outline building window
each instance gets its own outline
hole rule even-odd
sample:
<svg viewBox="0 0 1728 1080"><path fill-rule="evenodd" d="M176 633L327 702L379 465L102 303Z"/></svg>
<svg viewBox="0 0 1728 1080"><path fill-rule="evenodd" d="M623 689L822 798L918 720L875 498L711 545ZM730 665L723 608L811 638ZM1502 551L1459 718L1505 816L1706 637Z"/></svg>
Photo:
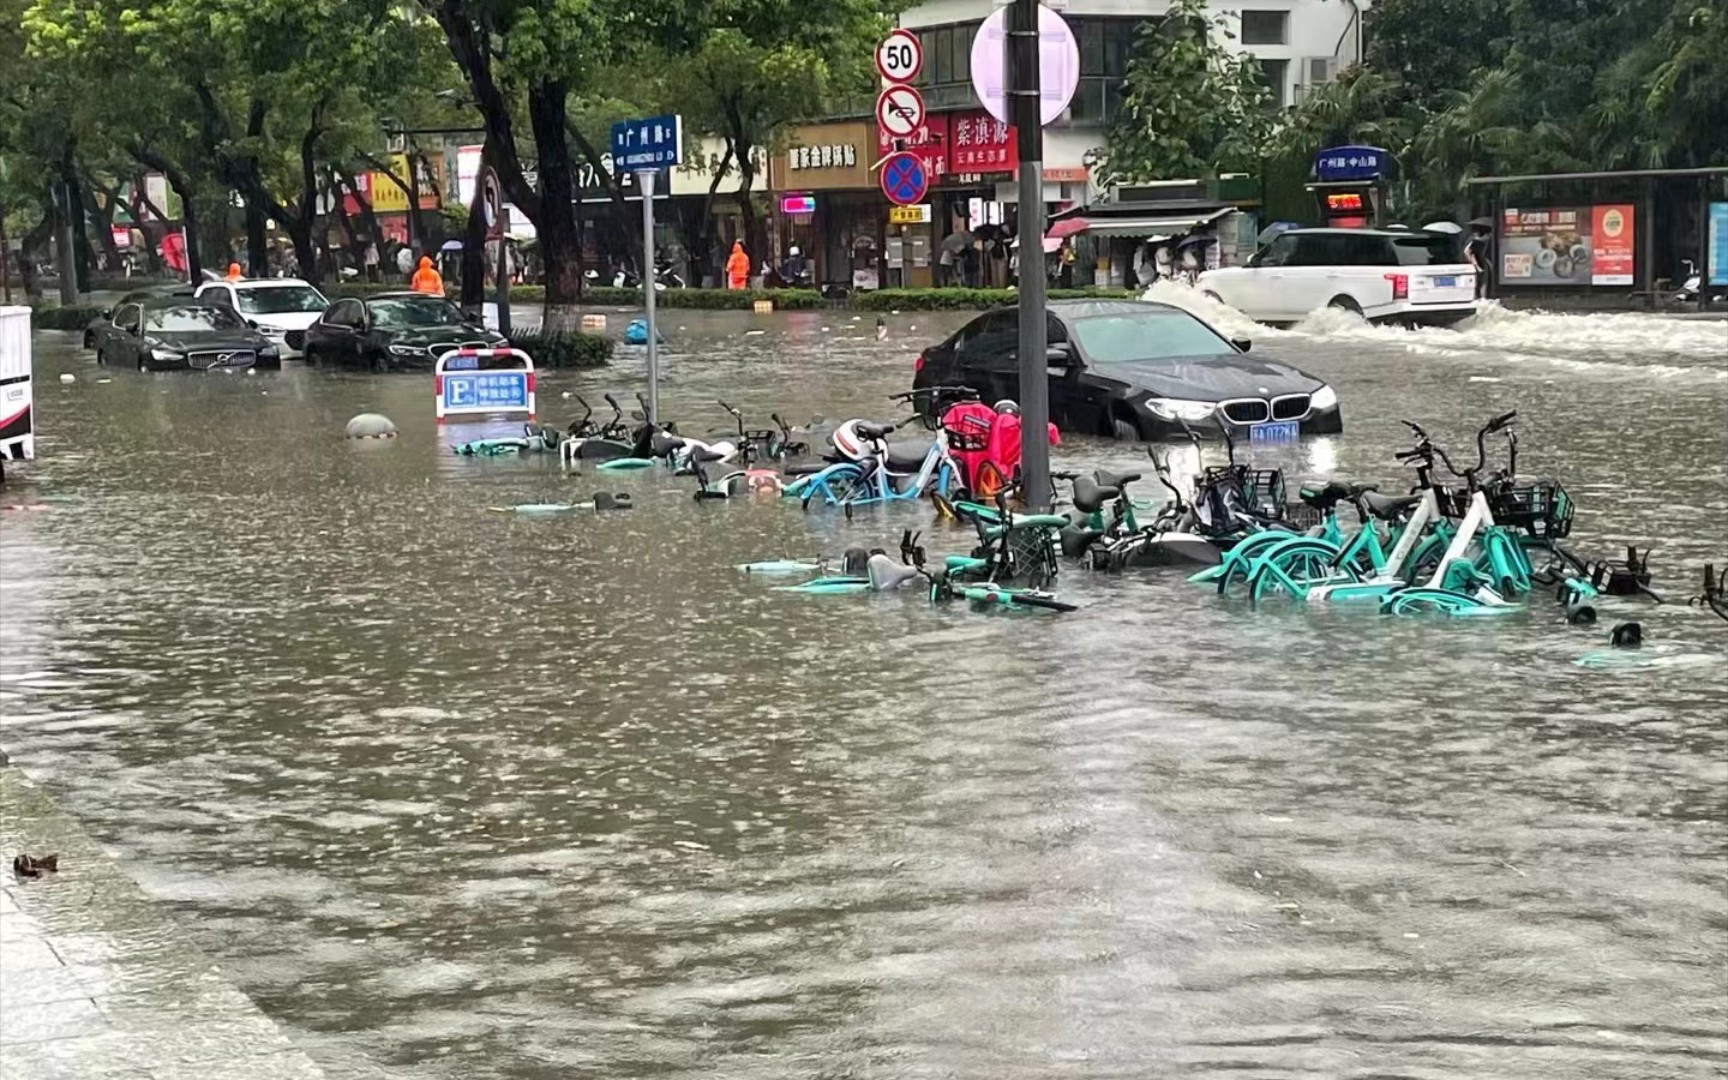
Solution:
<svg viewBox="0 0 1728 1080"><path fill-rule="evenodd" d="M1287 43L1288 12L1275 10L1243 10L1241 14L1241 41L1243 45L1283 45Z"/></svg>
<svg viewBox="0 0 1728 1080"><path fill-rule="evenodd" d="M1282 59L1269 59L1254 57L1263 78L1270 91L1272 108L1282 108L1289 103L1289 94L1287 84L1289 61Z"/></svg>

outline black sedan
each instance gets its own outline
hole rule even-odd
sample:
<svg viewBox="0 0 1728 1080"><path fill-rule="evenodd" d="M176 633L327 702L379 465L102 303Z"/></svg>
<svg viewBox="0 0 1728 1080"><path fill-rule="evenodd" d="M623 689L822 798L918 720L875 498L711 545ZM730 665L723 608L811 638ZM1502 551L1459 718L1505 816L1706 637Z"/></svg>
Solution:
<svg viewBox="0 0 1728 1080"><path fill-rule="evenodd" d="M345 299L334 302L306 332L305 357L311 363L375 371L429 371L442 353L460 348L491 348L508 346L503 336L482 327L446 299L419 293L391 292L364 299Z"/></svg>
<svg viewBox="0 0 1728 1080"><path fill-rule="evenodd" d="M278 348L231 309L193 299L173 297L142 302L123 303L115 309L112 332L98 343L97 363L114 366L134 366L140 370L279 368L281 363Z"/></svg>
<svg viewBox="0 0 1728 1080"><path fill-rule="evenodd" d="M176 297L191 299L194 294L192 287L183 283L147 287L126 293L114 306L86 325L83 334L83 345L86 350L98 351L106 341L117 333L115 318L121 307L131 304L141 304L154 300Z"/></svg>
<svg viewBox="0 0 1728 1080"><path fill-rule="evenodd" d="M1051 418L1064 431L1134 440L1159 440L1183 437L1183 424L1199 429L1227 429L1256 441L1284 441L1304 435L1340 433L1343 424L1336 393L1323 381L1275 360L1250 356L1248 340L1229 340L1187 310L1166 304L1123 300L1052 301L1048 308L1047 359ZM1007 307L980 315L945 341L925 350L918 359L913 388L963 384L977 390L987 402L1019 397L1019 314Z"/></svg>

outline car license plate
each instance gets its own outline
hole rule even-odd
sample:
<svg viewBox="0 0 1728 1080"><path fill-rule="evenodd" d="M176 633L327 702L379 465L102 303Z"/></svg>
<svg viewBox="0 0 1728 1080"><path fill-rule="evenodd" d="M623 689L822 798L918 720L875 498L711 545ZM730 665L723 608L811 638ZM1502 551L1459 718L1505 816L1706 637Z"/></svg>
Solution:
<svg viewBox="0 0 1728 1080"><path fill-rule="evenodd" d="M1440 276L1432 279L1433 286L1438 287L1453 287L1457 284L1457 280L1455 276Z"/></svg>
<svg viewBox="0 0 1728 1080"><path fill-rule="evenodd" d="M1258 424L1250 428L1250 443L1276 443L1297 441L1299 437L1299 421L1281 421Z"/></svg>

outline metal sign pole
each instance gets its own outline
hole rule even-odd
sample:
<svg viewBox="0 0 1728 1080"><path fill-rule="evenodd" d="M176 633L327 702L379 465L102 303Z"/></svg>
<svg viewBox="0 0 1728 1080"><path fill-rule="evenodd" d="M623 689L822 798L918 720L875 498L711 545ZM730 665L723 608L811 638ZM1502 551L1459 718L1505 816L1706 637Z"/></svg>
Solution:
<svg viewBox="0 0 1728 1080"><path fill-rule="evenodd" d="M508 339L512 331L509 303L510 285L509 276L508 235L509 221L508 210L501 207L498 215L499 249L495 286L495 303L497 311L497 332Z"/></svg>
<svg viewBox="0 0 1728 1080"><path fill-rule="evenodd" d="M642 169L636 173L643 201L644 255L644 266L641 277L644 296L647 331L647 367L649 383L648 398L648 420L650 424L658 424L658 335L656 317L656 302L654 274L652 268L654 261L654 220L653 199L655 183L655 171Z"/></svg>
<svg viewBox="0 0 1728 1080"><path fill-rule="evenodd" d="M1039 0L1013 0L1008 12L1009 37L1005 89L1009 113L1017 129L1019 184L1019 387L1022 422L1021 494L1029 509L1037 512L1049 510L1052 496L1049 457L1048 347L1043 239L1046 226L1042 186L1042 137Z"/></svg>

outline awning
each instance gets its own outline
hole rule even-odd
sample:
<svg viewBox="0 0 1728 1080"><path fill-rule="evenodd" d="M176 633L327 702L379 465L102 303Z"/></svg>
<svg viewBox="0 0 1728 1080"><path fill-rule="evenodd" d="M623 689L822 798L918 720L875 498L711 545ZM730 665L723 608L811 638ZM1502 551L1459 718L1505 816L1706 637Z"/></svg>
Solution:
<svg viewBox="0 0 1728 1080"><path fill-rule="evenodd" d="M1097 217L1086 219L1089 223L1088 231L1094 236L1140 238L1160 234L1184 233L1213 222L1235 211L1231 206L1216 211L1177 216L1111 218Z"/></svg>

